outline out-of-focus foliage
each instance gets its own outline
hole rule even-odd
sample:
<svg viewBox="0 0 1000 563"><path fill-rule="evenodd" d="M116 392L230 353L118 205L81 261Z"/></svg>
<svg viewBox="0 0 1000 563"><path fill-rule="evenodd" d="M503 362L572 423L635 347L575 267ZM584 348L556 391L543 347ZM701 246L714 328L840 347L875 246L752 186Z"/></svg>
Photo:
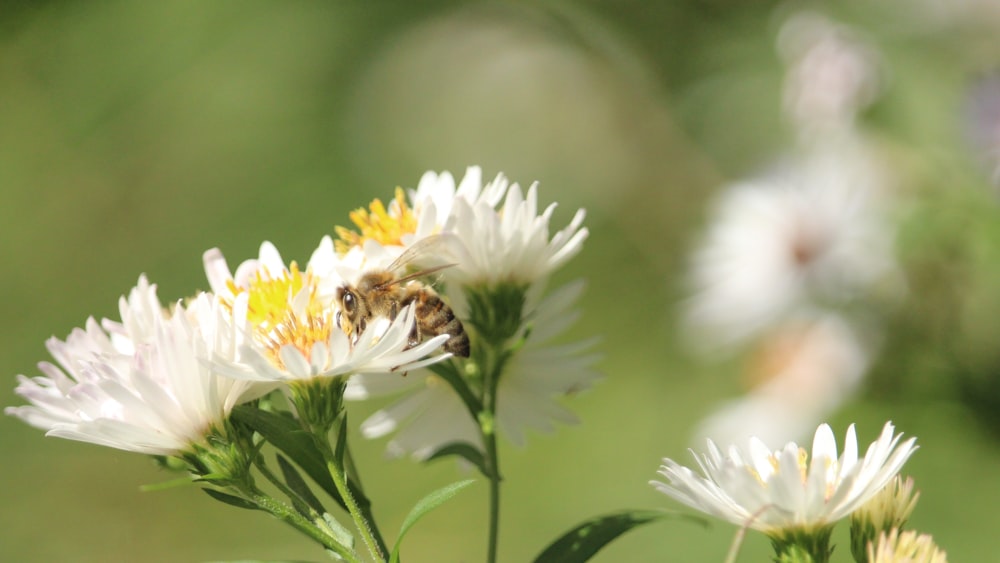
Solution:
<svg viewBox="0 0 1000 563"><path fill-rule="evenodd" d="M762 170L794 141L781 105L784 68L775 35L795 5L772 2L630 2L420 2L19 2L0 7L0 299L3 404L16 404L14 375L34 375L48 336L63 337L88 317L114 316L117 298L145 271L167 301L206 287L200 253L217 245L236 261L252 256L265 238L302 263L324 234L374 197L390 198L395 185L413 187L424 171L483 166L486 177L501 171L522 184L540 180L542 201L560 201L562 215L586 206L591 234L582 254L559 276L589 280L584 316L571 338L601 335L607 379L571 402L583 423L502 451L504 490L500 559L526 561L566 529L597 513L675 505L648 487L661 457L683 458L693 427L721 400L741 396L740 357L708 362L689 353L676 321L690 254L717 188ZM884 311L884 343L859 394L830 420L838 434L853 420L867 442L888 418L922 446L906 469L923 492L912 525L931 534L955 561L975 560L992 550L993 515L1000 496L997 407L1000 403L1000 211L994 175L1000 127L971 88L1000 66L1000 12L989 0L840 2L824 14L858 31L879 53L886 84L857 122L897 176L898 256L907 289L905 299ZM255 558L321 558L292 532L256 515L215 505L193 488L141 494L138 486L170 478L141 456L49 439L11 418L0 423L4 457L0 503L0 561L174 561ZM353 438L377 514L387 530L397 529L414 501L462 473L452 465L383 459L384 443ZM485 489L479 484L421 522L407 535L406 561L477 561L485 550ZM721 561L735 529L720 523L707 530L672 521L637 529L599 553L595 561ZM766 539L750 536L741 560L762 560L769 551ZM380 405L361 404L350 416L358 422Z"/></svg>

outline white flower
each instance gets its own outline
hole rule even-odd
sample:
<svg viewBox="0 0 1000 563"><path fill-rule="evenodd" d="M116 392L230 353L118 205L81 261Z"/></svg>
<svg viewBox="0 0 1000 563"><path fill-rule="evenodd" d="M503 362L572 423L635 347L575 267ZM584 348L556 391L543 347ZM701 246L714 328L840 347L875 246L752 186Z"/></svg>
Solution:
<svg viewBox="0 0 1000 563"><path fill-rule="evenodd" d="M549 237L549 223L556 206L552 204L540 212L538 205L537 183L532 184L524 196L518 183L507 186L507 180L499 175L483 193L490 194L500 186L506 187L502 205L498 210L489 197L481 197L473 203L459 196L454 199L451 215L441 231L449 235L450 249L456 263L454 271L448 272L449 282L465 286L503 283L530 284L544 280L554 271L578 253L589 231L581 226L586 212L578 209L568 226Z"/></svg>
<svg viewBox="0 0 1000 563"><path fill-rule="evenodd" d="M728 189L719 199L708 234L696 253L690 278L696 292L686 305L686 326L698 344L728 346L741 344L802 311L817 308L843 308L877 295L882 291L894 291L895 265L891 251L892 233L878 201L884 183L877 167L855 146L844 145L806 154L759 180L737 184Z"/></svg>
<svg viewBox="0 0 1000 563"><path fill-rule="evenodd" d="M754 435L768 445L781 444L804 437L853 395L869 366L872 345L862 341L850 324L838 315L832 313L792 320L763 337L754 351L746 374L752 387L746 395L724 404L700 423L694 434L699 444L708 437L718 443L743 443Z"/></svg>
<svg viewBox="0 0 1000 563"><path fill-rule="evenodd" d="M588 235L587 228L581 228L585 213L582 209L576 212L568 226L550 236L549 224L556 207L553 203L541 211L538 206L537 182L524 194L518 184L512 184L501 174L484 186L481 181L481 169L471 166L457 188L452 174L427 172L421 179L416 190L410 190L411 208L399 192L387 209L378 199L368 209L358 209L351 216L360 234L344 228L337 228L341 241L339 249L343 255L353 247L364 247L367 254L372 241L382 246L399 247L395 254L423 239L433 236L442 236L442 256L433 257L433 264L454 263L444 274L448 282L466 286L510 283L527 285L546 279L548 275L578 253Z"/></svg>
<svg viewBox="0 0 1000 563"><path fill-rule="evenodd" d="M913 530L900 532L897 528L888 533L883 532L879 535L877 545L869 544L867 552L868 560L872 563L947 563L947 554L936 545L930 535L920 534Z"/></svg>
<svg viewBox="0 0 1000 563"><path fill-rule="evenodd" d="M577 421L574 415L555 401L556 397L584 390L601 376L591 368L597 356L583 353L594 341L585 341L567 345L551 346L545 345L566 330L577 319L577 312L569 310L583 291L583 284L578 282L555 291L538 305L527 342L512 358L499 382L496 417L501 433L517 445L523 445L527 428L549 433L555 429L554 422L571 424ZM345 399L356 400L406 391L406 397L377 412L362 424L362 434L373 439L396 431L388 447L389 454L411 453L415 458L424 459L448 443L464 442L481 447L478 427L463 403L453 389L436 375L425 370L410 374L404 379L389 379L361 376L353 378L347 384Z"/></svg>
<svg viewBox="0 0 1000 563"><path fill-rule="evenodd" d="M795 13L783 23L778 35L778 49L788 65L784 88L784 104L786 113L800 129L800 133L829 135L834 129L853 126L857 114L875 100L880 86L878 53L866 43L857 31L845 25L834 22L819 13L804 11Z"/></svg>
<svg viewBox="0 0 1000 563"><path fill-rule="evenodd" d="M861 506L890 482L916 448L914 437L900 444L901 435L894 435L894 426L887 422L879 439L870 446L862 459L858 459L858 449L854 426L850 426L846 436L843 453L839 458L833 432L826 423L818 427L814 438L811 457L793 442L773 452L757 439L751 439L747 451L732 445L725 454L712 441L708 441L708 453L696 457L702 476L668 458L658 472L670 482L650 481L655 488L685 505L740 526L746 525L772 536L791 531L816 531L831 525Z"/></svg>
<svg viewBox="0 0 1000 563"><path fill-rule="evenodd" d="M441 335L410 347L409 336L414 321L412 307L405 308L394 320L380 319L355 338L348 337L338 324L334 290L342 281L337 272L341 267L330 239L325 237L303 273L294 262L286 268L276 249L267 242L262 246L259 260L243 262L235 276L229 276L223 255L216 248L205 254L206 270L213 288L222 293L221 299L231 312L230 324L240 341L235 357L212 357L217 369L234 378L278 382L363 373L405 372L447 358L443 355L422 359L441 345L448 335Z"/></svg>
<svg viewBox="0 0 1000 563"><path fill-rule="evenodd" d="M64 342L52 338L46 344L59 366L44 361L38 366L45 376L30 378L19 376L18 393L33 404L8 408L4 411L46 431L48 435L83 441L140 453L168 455L190 451L193 444L203 443L209 433L218 429L235 405L266 393L272 387L229 379L212 372L202 359L211 354L225 354L230 343L226 334L216 330L222 314L219 303L204 293L196 297L186 307L179 304L167 312L156 297L156 288L141 277L136 287L120 303L121 323L105 320L102 328L91 318L84 329L75 329Z"/></svg>

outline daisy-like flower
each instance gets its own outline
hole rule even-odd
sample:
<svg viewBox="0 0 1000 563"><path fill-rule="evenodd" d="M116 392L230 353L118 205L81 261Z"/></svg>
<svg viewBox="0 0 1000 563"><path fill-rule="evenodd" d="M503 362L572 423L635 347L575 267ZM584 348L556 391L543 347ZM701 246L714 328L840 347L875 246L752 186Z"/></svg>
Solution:
<svg viewBox="0 0 1000 563"><path fill-rule="evenodd" d="M650 481L656 489L686 505L739 526L748 526L767 534L775 544L791 537L809 536L828 539L833 524L848 515L883 489L898 472L916 448L914 437L901 442L901 435L895 435L892 423L886 423L880 437L868 449L864 457L859 459L857 441L853 424L848 429L842 455L838 456L836 442L831 428L823 423L815 433L811 455L793 442L779 450L771 451L759 440L751 439L747 451L732 445L725 454L709 439L707 453L696 457L702 475L667 458L659 472L668 482Z"/></svg>
<svg viewBox="0 0 1000 563"><path fill-rule="evenodd" d="M947 563L947 554L937 546L930 535L920 534L914 531L901 532L895 529L888 533L881 533L876 544L869 544L867 552L869 563Z"/></svg>
<svg viewBox="0 0 1000 563"><path fill-rule="evenodd" d="M694 433L698 444L708 437L717 443L744 443L754 435L766 444L775 445L805 438L825 419L853 395L869 366L872 346L858 335L853 327L838 314L825 313L790 321L764 336L756 346L745 371L747 384L750 388L746 394L722 405L702 421Z"/></svg>
<svg viewBox="0 0 1000 563"><path fill-rule="evenodd" d="M338 227L338 249L343 254L351 248L373 241L385 246L408 246L433 235L444 235L444 254L437 260L454 264L447 272L447 282L466 286L499 283L530 284L543 279L579 252L589 231L581 226L586 213L581 209L576 212L568 226L550 236L549 224L557 204L539 210L537 183L531 185L525 194L517 183L512 184L501 174L483 186L480 167L470 167L457 188L452 174L427 172L421 179L416 190L410 190L410 206L400 189L387 209L378 199L366 210L358 210L351 215L358 232Z"/></svg>
<svg viewBox="0 0 1000 563"><path fill-rule="evenodd" d="M234 406L267 393L273 387L221 377L202 360L209 355L225 355L232 346L228 335L219 325L224 314L218 302L202 293L185 305L178 304L168 311L156 297L156 288L143 277L120 305L121 322L88 320L84 329L75 329L65 341L50 339L46 344L58 365L42 361L38 368L46 375L32 378L20 376L17 393L27 399L32 405L8 408L4 411L46 431L47 435L83 441L130 451L156 455L180 455L193 452L209 435L223 431L223 423Z"/></svg>
<svg viewBox="0 0 1000 563"><path fill-rule="evenodd" d="M879 536L901 529L906 524L916 505L920 493L915 491L913 478L902 479L898 474L886 487L858 509L851 514L851 550L857 561L865 561L865 554L873 542L878 543Z"/></svg>
<svg viewBox="0 0 1000 563"><path fill-rule="evenodd" d="M684 318L690 335L700 344L728 346L742 344L786 320L814 308L840 309L886 293L893 298L897 288L890 227L878 202L884 182L878 168L857 145L847 144L810 152L758 180L736 184L727 190L718 202L711 227L695 255L691 279L696 294L688 301Z"/></svg>
<svg viewBox="0 0 1000 563"><path fill-rule="evenodd" d="M243 337L237 359L213 358L219 369L232 377L257 381L289 382L359 373L405 372L447 358L443 355L425 358L447 339L447 335L440 335L410 347L409 336L414 321L412 307L405 308L394 320L373 323L359 335L350 338L339 326L336 304L331 289L343 283L336 274L338 266L331 239L323 240L303 273L294 262L286 267L275 248L267 242L262 245L259 260L242 263L235 275L230 275L224 257L216 248L205 253L205 268L211 284L231 313L232 326Z"/></svg>
<svg viewBox="0 0 1000 563"><path fill-rule="evenodd" d="M555 401L555 397L586 390L600 375L591 367L598 357L585 351L595 343L591 340L566 345L550 346L548 342L560 335L577 319L577 312L570 310L583 289L583 283L577 282L555 291L539 305L531 322L532 329L525 344L511 359L497 389L498 399L497 423L502 434L517 445L523 445L527 428L549 433L555 429L554 422L571 424L577 421L574 415ZM482 447L479 428L454 390L437 375L425 370L410 374L404 379L381 379L370 376L358 376L348 381L345 399L359 400L406 391L406 397L374 414L361 425L365 437L374 438L396 432L388 447L389 454L396 455L411 454L414 458L425 459L448 443L462 442Z"/></svg>

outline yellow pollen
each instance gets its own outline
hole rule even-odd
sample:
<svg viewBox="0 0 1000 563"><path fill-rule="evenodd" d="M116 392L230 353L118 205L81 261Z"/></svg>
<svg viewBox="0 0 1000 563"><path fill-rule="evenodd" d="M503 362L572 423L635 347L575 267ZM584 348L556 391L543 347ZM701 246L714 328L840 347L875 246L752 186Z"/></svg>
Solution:
<svg viewBox="0 0 1000 563"><path fill-rule="evenodd" d="M272 362L281 369L286 368L280 356L280 350L285 346L289 345L293 346L306 358L310 358L313 345L320 342L325 343L329 342L335 324L330 313L311 314L304 317L299 317L289 310L286 318L267 335L263 339Z"/></svg>
<svg viewBox="0 0 1000 563"><path fill-rule="evenodd" d="M309 287L309 300L307 306L307 314L313 315L323 309L317 297L314 278L311 274L300 272L296 263L292 262L288 271L277 277L272 277L270 273L260 268L250 281L247 288L238 288L231 279L228 283L230 291L235 295L244 292L248 293L248 308L247 319L260 330L267 331L279 325L290 313L292 299L305 287ZM233 303L227 303L230 309Z"/></svg>
<svg viewBox="0 0 1000 563"><path fill-rule="evenodd" d="M373 200L368 209L360 208L350 213L350 219L360 232L356 232L346 227L336 226L335 230L338 240L334 243L338 253L345 254L351 247L363 245L366 240L374 240L383 245L403 246L402 236L416 232L416 214L406 201L404 189L397 187L395 191L395 198L390 202L388 210L379 199Z"/></svg>

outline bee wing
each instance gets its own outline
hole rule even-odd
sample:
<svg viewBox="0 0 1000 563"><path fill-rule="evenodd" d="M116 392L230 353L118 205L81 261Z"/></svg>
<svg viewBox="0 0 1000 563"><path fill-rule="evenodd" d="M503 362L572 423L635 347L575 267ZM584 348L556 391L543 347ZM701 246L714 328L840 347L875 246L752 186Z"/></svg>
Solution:
<svg viewBox="0 0 1000 563"><path fill-rule="evenodd" d="M402 268L421 257L439 255L443 249L443 245L444 241L442 235L432 235L418 241L404 250L385 270L392 272ZM438 267L432 271L437 271L443 267Z"/></svg>
<svg viewBox="0 0 1000 563"><path fill-rule="evenodd" d="M405 276L394 279L390 285L394 285L402 283L437 272L456 265L453 263L421 270Z"/></svg>

